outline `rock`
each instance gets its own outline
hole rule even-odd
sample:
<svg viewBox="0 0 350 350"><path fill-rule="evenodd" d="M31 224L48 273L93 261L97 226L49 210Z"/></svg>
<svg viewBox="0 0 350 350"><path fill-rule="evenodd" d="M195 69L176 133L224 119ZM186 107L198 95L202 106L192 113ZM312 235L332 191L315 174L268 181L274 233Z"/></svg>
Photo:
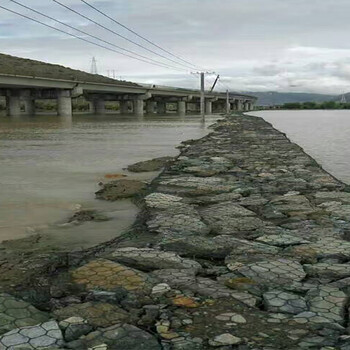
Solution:
<svg viewBox="0 0 350 350"><path fill-rule="evenodd" d="M104 177L108 179L119 179L127 177L127 175L123 174L116 173L114 174L105 174Z"/></svg>
<svg viewBox="0 0 350 350"><path fill-rule="evenodd" d="M305 244L310 243L310 242L299 237L294 236L286 234L280 234L276 235L267 235L261 236L256 239L256 241L270 245L276 246L279 247L285 247L294 245Z"/></svg>
<svg viewBox="0 0 350 350"><path fill-rule="evenodd" d="M248 278L242 277L236 277L234 278L222 276L222 278L218 279L219 282L230 288L235 290L248 292L253 295L257 296L261 296L261 290L256 282Z"/></svg>
<svg viewBox="0 0 350 350"><path fill-rule="evenodd" d="M30 304L22 300L16 298L8 294L0 293L0 334L2 334L16 328L35 325L49 320L49 315L44 312L40 311Z"/></svg>
<svg viewBox="0 0 350 350"><path fill-rule="evenodd" d="M0 350L29 349L40 349L59 348L63 343L63 338L62 333L56 321L50 321L34 326L24 327L18 328L4 334L0 338Z"/></svg>
<svg viewBox="0 0 350 350"><path fill-rule="evenodd" d="M175 236L174 235L166 236L162 237L159 242L160 247L165 250L174 251L185 256L195 256L198 258L211 258L224 259L231 251L237 245L237 241L232 239L234 237L226 236L217 236L213 238L209 237L197 236L184 236L179 234Z"/></svg>
<svg viewBox="0 0 350 350"><path fill-rule="evenodd" d="M173 157L161 157L150 160L138 162L127 167L127 170L131 172L145 172L158 171L165 167L168 163L174 159Z"/></svg>
<svg viewBox="0 0 350 350"><path fill-rule="evenodd" d="M56 318L63 321L64 320L73 317L78 317L87 320L88 324L94 327L107 327L118 323L127 321L128 317L127 312L115 305L110 304L106 303L86 302L86 303L68 306L67 307L55 310L53 313Z"/></svg>
<svg viewBox="0 0 350 350"><path fill-rule="evenodd" d="M330 286L343 290L347 295L349 295L350 289L350 277L346 277L346 278L335 281L331 283L329 283L329 287Z"/></svg>
<svg viewBox="0 0 350 350"><path fill-rule="evenodd" d="M335 322L340 324L344 324L345 322L344 318L345 314L345 307L348 299L344 292L341 291L337 288L329 286L321 286L317 288L309 291L306 296L306 301L307 299L309 305L310 311L316 313L317 315L326 319L330 322Z"/></svg>
<svg viewBox="0 0 350 350"><path fill-rule="evenodd" d="M293 317L293 321L299 324L317 324L321 325L330 323L331 321L327 318L322 316L317 313L309 311L305 311L307 312L303 312Z"/></svg>
<svg viewBox="0 0 350 350"><path fill-rule="evenodd" d="M233 235L242 232L253 231L265 225L263 221L256 217L255 213L239 205L235 204L231 202L224 202L217 204L211 205L202 210L201 213L203 219L216 234L224 234Z"/></svg>
<svg viewBox="0 0 350 350"><path fill-rule="evenodd" d="M317 204L321 204L321 203L333 201L340 202L344 204L350 204L350 193L346 192L339 192L331 191L329 192L316 192L314 196Z"/></svg>
<svg viewBox="0 0 350 350"><path fill-rule="evenodd" d="M200 305L197 300L193 299L195 298L179 295L172 298L172 302L174 306L175 305L179 307L194 308L196 308L200 306Z"/></svg>
<svg viewBox="0 0 350 350"><path fill-rule="evenodd" d="M194 271L186 270L158 270L153 273L157 278L168 284L175 289L190 291L202 296L209 297L214 299L227 298L233 298L249 306L255 306L258 300L252 295L248 293L234 291L208 278L198 277L196 279Z"/></svg>
<svg viewBox="0 0 350 350"><path fill-rule="evenodd" d="M323 263L318 263L316 264L305 264L304 266L305 270L309 276L314 277L318 277L327 279L332 280L345 278L350 276L350 264Z"/></svg>
<svg viewBox="0 0 350 350"><path fill-rule="evenodd" d="M197 270L201 269L201 265L193 260L186 259L182 258L178 255L176 253L163 251L147 248L143 248L139 249L130 247L131 248L121 248L114 251L109 257L110 259L138 269L146 271L150 271L160 269L170 269L168 268L177 269L192 269Z"/></svg>
<svg viewBox="0 0 350 350"><path fill-rule="evenodd" d="M250 263L260 261L264 261L270 258L274 258L280 251L277 247L270 246L270 245L257 242L253 242L246 240L233 238L229 241L232 243L235 242L235 245L229 255L226 256L225 261L226 264L231 271L235 270L236 268L232 269L232 266L241 266L245 263Z"/></svg>
<svg viewBox="0 0 350 350"><path fill-rule="evenodd" d="M155 285L152 289L152 293L150 293L154 296L159 296L163 295L169 291L171 290L171 288L168 284L164 283L162 283Z"/></svg>
<svg viewBox="0 0 350 350"><path fill-rule="evenodd" d="M241 315L234 313L226 313L215 316L217 317L215 318L221 321L232 322L238 324L244 324L247 322L245 318Z"/></svg>
<svg viewBox="0 0 350 350"><path fill-rule="evenodd" d="M86 336L83 340L84 344L90 347L96 346L104 343L108 345L108 349L135 350L160 350L162 349L156 338L152 335L132 325L126 324L121 325L116 325L106 328L101 328L93 332Z"/></svg>
<svg viewBox="0 0 350 350"><path fill-rule="evenodd" d="M98 221L96 222L102 221L106 221L110 219L106 216L100 213L95 210L83 210L76 212L68 221L68 222L72 222L81 223L88 221Z"/></svg>
<svg viewBox="0 0 350 350"><path fill-rule="evenodd" d="M99 345L98 345L88 349L89 350L108 350L108 345L106 344L101 344Z"/></svg>
<svg viewBox="0 0 350 350"><path fill-rule="evenodd" d="M332 258L334 257L342 259L350 259L350 242L339 239L332 237L322 237L315 242L305 245L306 249L314 251L318 259L325 258ZM293 249L290 251L293 253ZM297 248L299 247L294 247Z"/></svg>
<svg viewBox="0 0 350 350"><path fill-rule="evenodd" d="M289 284L300 281L305 278L306 274L301 264L296 261L285 259L277 259L275 260L268 260L255 263L249 264L237 269L237 272L261 284L280 285Z"/></svg>
<svg viewBox="0 0 350 350"><path fill-rule="evenodd" d="M222 178L216 177L210 177L202 178L204 177L186 176L180 176L168 179L163 179L160 183L160 191L168 193L186 197L191 197L221 194L224 193L228 193L234 191L237 187L233 184Z"/></svg>
<svg viewBox="0 0 350 350"><path fill-rule="evenodd" d="M153 272L152 275L153 275L158 279L162 281L171 287L176 289L180 289L185 288L191 285L196 283L195 271L186 269L187 270L166 269L168 270L158 270Z"/></svg>
<svg viewBox="0 0 350 350"><path fill-rule="evenodd" d="M232 335L229 333L225 333L215 337L214 339L209 341L209 345L216 347L218 347L228 345L236 345L241 343L242 341L242 339Z"/></svg>
<svg viewBox="0 0 350 350"><path fill-rule="evenodd" d="M72 278L75 283L79 285L84 285L87 290L92 289L100 289L106 291L113 291L121 287L128 291L146 290L151 289L151 285L148 276L140 271L136 270L106 259L96 259L76 269L71 272Z"/></svg>
<svg viewBox="0 0 350 350"><path fill-rule="evenodd" d="M177 234L190 236L197 235L204 235L209 234L210 230L206 224L202 221L198 214L192 213L187 214L183 213L178 213L175 211L165 213L159 213L152 215L151 219L146 222L147 226L150 232L151 232L172 237Z"/></svg>
<svg viewBox="0 0 350 350"><path fill-rule="evenodd" d="M88 321L80 317L74 317L74 316L60 322L59 324L60 328L64 331L64 339L68 342L79 339L82 336L87 334L93 330L93 326L89 325Z"/></svg>
<svg viewBox="0 0 350 350"><path fill-rule="evenodd" d="M183 198L176 196L163 193L160 193L154 192L145 197L145 203L147 208L158 210L165 210L174 208L183 208L186 210L191 207L184 203L183 202Z"/></svg>
<svg viewBox="0 0 350 350"><path fill-rule="evenodd" d="M265 307L269 312L281 313L298 314L308 310L307 304L304 298L295 294L289 293L283 291L277 290L272 290L263 294L263 298Z"/></svg>
<svg viewBox="0 0 350 350"><path fill-rule="evenodd" d="M138 194L146 188L146 184L143 182L135 180L122 179L120 180L112 181L103 185L103 188L95 193L97 199L102 199L110 201L114 201L119 199L128 198L132 197Z"/></svg>
<svg viewBox="0 0 350 350"><path fill-rule="evenodd" d="M284 214L290 215L293 213L299 213L308 214L313 212L314 210L309 200L305 196L301 195L286 195L282 196L279 196L270 201L266 206L271 206L276 210Z"/></svg>

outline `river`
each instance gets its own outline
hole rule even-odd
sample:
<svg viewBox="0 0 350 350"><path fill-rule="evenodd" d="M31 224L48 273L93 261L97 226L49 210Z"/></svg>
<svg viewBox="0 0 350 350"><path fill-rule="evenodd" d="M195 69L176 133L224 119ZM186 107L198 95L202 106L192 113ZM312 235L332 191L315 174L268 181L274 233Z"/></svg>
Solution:
<svg viewBox="0 0 350 350"><path fill-rule="evenodd" d="M213 123L219 116L208 116L204 125L198 116L177 117L173 115L145 117L141 119L129 116L125 117L115 115L99 116L78 115L69 120L51 116L40 116L15 119L0 116L0 241L31 237L37 232L46 238L41 240L42 246L51 246L60 249L80 249L92 246L118 236L132 224L137 214L137 207L129 200L123 200L112 203L95 199L94 192L99 189L98 182L106 181L105 174L124 173L130 178L140 178L147 181L151 180L158 173L133 174L123 170L129 164L161 156L177 155L178 151L175 147L183 140L202 137L208 133L207 126ZM301 146L327 170L341 180L350 184L350 111L311 111L272 111L250 112L250 114L262 117L279 130L286 133L291 140ZM104 223L88 222L78 226L66 224L77 208L101 210L112 219Z"/></svg>
<svg viewBox="0 0 350 350"><path fill-rule="evenodd" d="M273 125L277 129L285 133L291 140L299 145L321 165L326 170L345 183L350 184L350 110L302 110L298 111L282 110L280 111L268 111L250 112L249 114L262 117Z"/></svg>
<svg viewBox="0 0 350 350"><path fill-rule="evenodd" d="M98 116L78 115L69 120L51 116L40 115L35 117L26 117L14 119L0 116L0 241L28 237L36 233L46 236L43 244L64 249L79 249L88 247L118 236L133 223L138 210L129 199L111 203L95 199L94 192L99 189L98 182L106 182L105 174L125 173L130 178L152 179L157 173L133 174L123 170L127 165L157 157L177 155L178 151L175 147L185 140L202 137L208 133L208 128L219 116L206 117L206 124L202 123L199 116L177 117L173 115L145 117L141 119L130 116L124 117L116 115ZM103 223L87 222L78 226L67 225L67 221L79 207L86 209L96 209L108 214L111 220Z"/></svg>

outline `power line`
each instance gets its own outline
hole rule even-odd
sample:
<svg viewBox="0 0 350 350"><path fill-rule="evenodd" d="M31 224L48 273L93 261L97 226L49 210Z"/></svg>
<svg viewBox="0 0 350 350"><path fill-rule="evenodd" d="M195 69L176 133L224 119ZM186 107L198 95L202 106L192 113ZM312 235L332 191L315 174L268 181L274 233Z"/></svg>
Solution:
<svg viewBox="0 0 350 350"><path fill-rule="evenodd" d="M146 60L152 61L153 63L161 65L167 68L169 68L181 71L184 69L177 67L175 67L170 65L139 54L130 50L121 47L103 39L94 35L90 34L75 27L58 20L52 17L34 9L18 2L19 1L13 0L9 0L12 2L22 7L40 15L60 24L76 31L88 36L119 49Z"/></svg>
<svg viewBox="0 0 350 350"><path fill-rule="evenodd" d="M161 50L166 53L180 60L185 63L189 64L193 67L197 69L199 68L194 65L190 62L185 60L178 56L163 48L154 42L139 34L130 28L113 18L108 15L91 4L84 0L80 0L82 2L99 13L112 21L127 30L145 41Z"/></svg>
<svg viewBox="0 0 350 350"><path fill-rule="evenodd" d="M20 13L2 6L0 4L0 8L7 11L20 16L27 19L57 31L73 37L80 40L99 47L119 54L134 59L150 64L162 67L163 68L168 68L170 67L162 63L161 64L155 63L127 54L124 53L100 44L78 36L74 34L67 32L63 30L50 25L33 18ZM177 70L181 70L178 67ZM170 68L173 69L175 68Z"/></svg>
<svg viewBox="0 0 350 350"><path fill-rule="evenodd" d="M56 0L51 0L54 2L70 11L87 20L102 28L127 41L156 55L168 60L172 62L190 69L194 68L192 67L191 67L182 63L180 63L174 60L156 52L124 36L107 27L88 17L75 10L68 6L63 4L60 2Z"/></svg>

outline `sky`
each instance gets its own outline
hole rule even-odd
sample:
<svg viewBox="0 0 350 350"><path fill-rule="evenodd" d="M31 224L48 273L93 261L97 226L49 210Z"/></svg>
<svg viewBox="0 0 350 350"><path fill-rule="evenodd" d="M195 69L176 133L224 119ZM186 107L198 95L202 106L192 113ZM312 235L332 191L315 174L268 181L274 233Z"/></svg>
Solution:
<svg viewBox="0 0 350 350"><path fill-rule="evenodd" d="M198 71L203 70L209 73L206 77L206 88L210 87L215 78L215 74L220 74L219 90L250 91L308 92L332 94L336 95L350 91L350 45L345 34L350 31L350 0L146 0L86 0L91 4L173 54L191 63L191 67L182 67L185 63L149 44L87 6L80 0L63 0L59 1L117 33L180 63L176 64L141 48L73 13L51 0L15 0L25 5L113 44L165 64L178 67L176 69L157 66L125 56L85 42L28 20L0 8L0 52L62 65L90 72L92 56L96 58L98 73L106 75L114 69L117 78L151 84L198 88L199 82ZM0 0L0 5L34 18L52 26L83 37L94 42L98 41L23 8L9 0ZM115 49L107 43L99 44Z"/></svg>

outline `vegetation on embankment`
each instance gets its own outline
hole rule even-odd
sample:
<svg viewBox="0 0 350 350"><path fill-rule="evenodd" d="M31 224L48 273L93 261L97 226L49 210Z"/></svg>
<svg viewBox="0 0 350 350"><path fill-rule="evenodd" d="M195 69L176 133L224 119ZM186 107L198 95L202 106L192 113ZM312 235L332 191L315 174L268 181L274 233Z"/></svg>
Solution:
<svg viewBox="0 0 350 350"><path fill-rule="evenodd" d="M350 103L343 103L332 101L328 101L319 103L315 102L305 102L301 103L297 102L290 103L286 103L280 106L279 105L279 109L283 109L308 110L321 109L319 110L332 109L350 109Z"/></svg>
<svg viewBox="0 0 350 350"><path fill-rule="evenodd" d="M88 82L95 83L118 84L138 86L134 83L125 81L120 81L96 74L92 74L62 66L29 59L2 54L0 54L0 74L4 74L36 77L52 79L67 80Z"/></svg>

